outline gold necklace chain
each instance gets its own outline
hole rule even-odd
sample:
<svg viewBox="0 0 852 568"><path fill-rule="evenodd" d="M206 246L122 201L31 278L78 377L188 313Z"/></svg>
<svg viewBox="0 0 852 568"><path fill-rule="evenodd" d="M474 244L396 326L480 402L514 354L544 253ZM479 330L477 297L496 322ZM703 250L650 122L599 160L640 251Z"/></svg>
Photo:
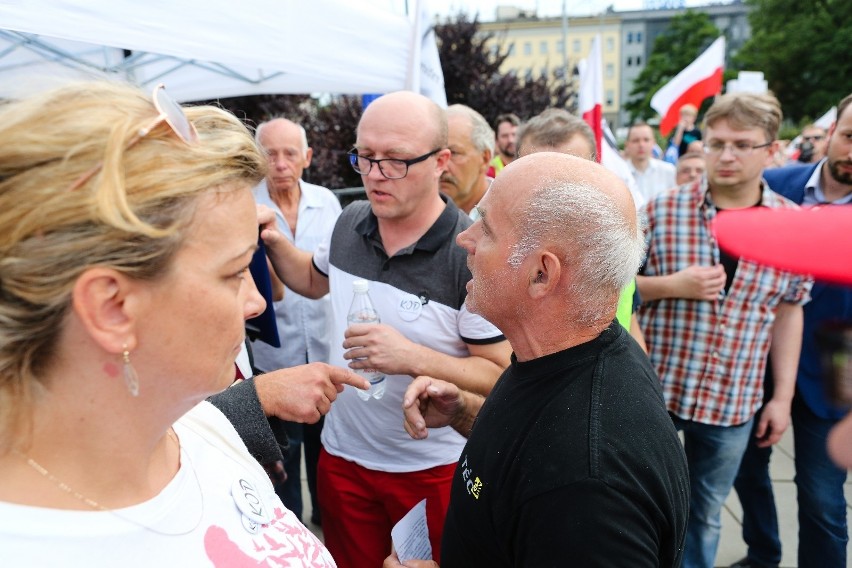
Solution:
<svg viewBox="0 0 852 568"><path fill-rule="evenodd" d="M193 527L186 531L177 533L172 533L162 532L119 514L115 511L107 508L90 498L76 491L66 483L55 476L30 456L14 449L14 452L26 459L27 465L54 484L59 489L75 498L93 509L109 513L127 522L160 535L171 536L179 536L191 533L199 526L203 517L203 491L194 468L189 464L190 469L193 471L201 498L201 513L198 520ZM180 443L171 427L167 432L168 435L175 443L180 454Z"/></svg>

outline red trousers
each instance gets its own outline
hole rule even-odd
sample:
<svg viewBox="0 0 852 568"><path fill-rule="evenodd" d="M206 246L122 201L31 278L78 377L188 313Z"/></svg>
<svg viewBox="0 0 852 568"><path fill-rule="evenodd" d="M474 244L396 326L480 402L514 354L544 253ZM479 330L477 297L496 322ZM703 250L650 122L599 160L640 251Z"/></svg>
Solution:
<svg viewBox="0 0 852 568"><path fill-rule="evenodd" d="M319 459L317 477L318 498L322 516L322 527L326 546L334 558L339 568L379 568L391 551L391 529L409 510L423 499L427 499L426 514L434 560L440 562L440 545L449 499L451 482L456 465L452 464L414 472L394 473L371 470L328 453L322 448Z"/></svg>

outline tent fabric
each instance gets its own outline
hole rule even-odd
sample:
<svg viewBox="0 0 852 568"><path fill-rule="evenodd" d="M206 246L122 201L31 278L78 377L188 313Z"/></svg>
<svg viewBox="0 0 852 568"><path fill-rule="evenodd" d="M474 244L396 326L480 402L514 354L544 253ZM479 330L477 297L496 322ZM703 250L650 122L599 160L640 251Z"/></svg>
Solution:
<svg viewBox="0 0 852 568"><path fill-rule="evenodd" d="M389 92L410 86L410 63L420 42L412 41L415 26L406 16L377 8L366 2L346 2L339 0L255 0L243 3L221 0L88 0L84 3L68 0L5 0L0 6L0 97L19 96L40 78L81 77L93 74L119 75L146 87L165 81L171 94L182 101L244 95L323 92L356 94Z"/></svg>

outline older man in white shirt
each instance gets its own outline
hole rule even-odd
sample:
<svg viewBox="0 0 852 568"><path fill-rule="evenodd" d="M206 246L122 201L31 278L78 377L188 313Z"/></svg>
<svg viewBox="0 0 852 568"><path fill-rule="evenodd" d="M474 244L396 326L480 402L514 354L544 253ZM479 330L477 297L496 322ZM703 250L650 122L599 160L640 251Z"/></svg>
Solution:
<svg viewBox="0 0 852 568"><path fill-rule="evenodd" d="M268 157L269 167L267 177L254 190L256 202L272 209L276 217L278 231L300 249L314 251L330 234L341 211L341 207L335 195L328 189L301 181L302 172L310 165L312 154L303 127L281 117L258 125L255 140ZM278 349L259 342L253 344L256 367L264 372L314 362L328 362L331 318L331 305L328 296L312 300L285 288L284 299L274 304L281 345ZM304 433L306 466L313 505L312 522L319 523L315 484L316 461L319 454L319 426L287 423L285 428L291 445L285 464L288 479L283 485L280 495L286 506L301 518L302 508L300 474L301 442Z"/></svg>

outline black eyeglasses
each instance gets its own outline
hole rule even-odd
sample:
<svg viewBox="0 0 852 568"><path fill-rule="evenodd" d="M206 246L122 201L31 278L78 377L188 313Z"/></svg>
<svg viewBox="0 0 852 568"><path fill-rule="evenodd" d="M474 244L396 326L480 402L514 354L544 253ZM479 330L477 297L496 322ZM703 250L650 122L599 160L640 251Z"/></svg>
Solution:
<svg viewBox="0 0 852 568"><path fill-rule="evenodd" d="M724 153L726 148L730 148L731 153L736 157L744 157L750 155L754 149L764 148L770 146L772 142L757 145L744 141L739 141L731 143L726 143L719 141L712 141L704 145L704 152L709 155L718 156Z"/></svg>
<svg viewBox="0 0 852 568"><path fill-rule="evenodd" d="M348 152L349 161L355 171L360 174L365 176L369 174L373 165L377 165L381 174L388 179L403 179L407 174L410 166L424 161L442 150L438 148L427 153L417 157L409 159L397 159L393 158L377 159L359 155L355 149Z"/></svg>

